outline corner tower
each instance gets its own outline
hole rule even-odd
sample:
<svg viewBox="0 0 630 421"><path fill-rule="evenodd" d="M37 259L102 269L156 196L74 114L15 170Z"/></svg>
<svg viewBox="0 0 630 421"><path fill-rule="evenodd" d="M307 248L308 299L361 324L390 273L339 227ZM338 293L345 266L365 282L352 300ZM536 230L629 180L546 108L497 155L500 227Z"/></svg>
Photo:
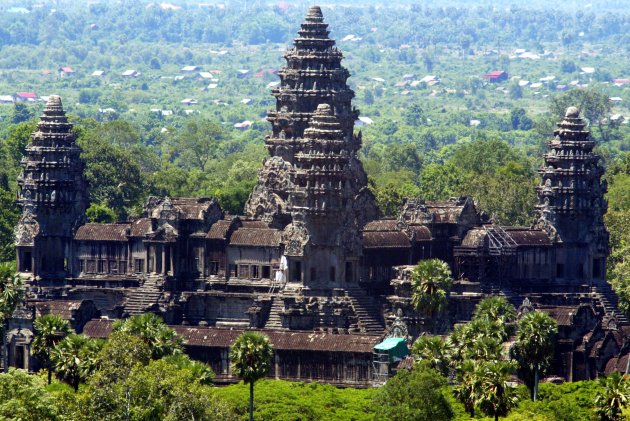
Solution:
<svg viewBox="0 0 630 421"><path fill-rule="evenodd" d="M279 73L282 84L271 92L276 99L276 109L268 112L268 120L272 126L272 133L264 140L270 155L259 174L259 181L245 206L245 213L251 217L264 219L282 227L292 222L293 218L289 209L295 207L289 203L293 180L291 174L297 167L296 155L302 147L299 139L303 139L313 117L319 105L325 104L334 116L341 131L342 150L347 157L347 165L342 169L349 175L345 187L353 198L354 205L353 218L361 226L378 215L373 195L367 188L367 177L357 156L357 152L361 145L361 136L353 133L354 122L358 117L358 112L351 104L354 93L346 83L349 73L341 64L343 55L335 46L335 41L329 37L328 25L324 21L320 7L312 6L308 12L292 48L285 53L287 64Z"/></svg>
<svg viewBox="0 0 630 421"><path fill-rule="evenodd" d="M537 189L539 201L537 207L538 217L537 226L545 230L556 245L556 263L555 278L559 280L581 280L604 279L608 252L608 234L602 220L607 208L604 196L606 185L601 179L603 171L599 164L599 156L593 152L594 144L576 107L569 107L562 122L560 122L552 140L548 144L548 151L544 158L544 165L540 171L542 178L541 184Z"/></svg>
<svg viewBox="0 0 630 421"><path fill-rule="evenodd" d="M84 220L86 205L86 183L83 176L84 165L80 157L81 150L76 143L76 137L63 109L60 97L51 95L36 130L31 136L31 141L26 148L26 156L22 161L23 172L18 179L19 190L18 201L24 211L16 229L16 240L18 271L38 277L55 279L65 277L69 271L71 244L74 231Z"/></svg>

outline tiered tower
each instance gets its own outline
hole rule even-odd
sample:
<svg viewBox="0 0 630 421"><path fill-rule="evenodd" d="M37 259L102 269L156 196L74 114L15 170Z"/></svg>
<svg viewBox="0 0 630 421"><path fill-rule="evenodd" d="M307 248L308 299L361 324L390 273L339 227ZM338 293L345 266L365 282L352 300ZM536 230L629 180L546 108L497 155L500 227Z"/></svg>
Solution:
<svg viewBox="0 0 630 421"><path fill-rule="evenodd" d="M81 150L76 143L76 137L62 107L61 99L57 96L51 96L45 108L37 129L31 136L31 141L26 148L26 156L22 161L23 172L18 179L19 189L18 201L24 210L16 230L16 239L18 268L19 272L30 272L35 276L54 279L63 277L69 272L71 244L74 231L83 222L86 205L86 183L83 176L84 165L80 157Z"/></svg>
<svg viewBox="0 0 630 421"><path fill-rule="evenodd" d="M348 172L348 182L345 187L354 199L355 205L354 217L360 226L377 216L374 198L367 188L367 177L357 157L357 152L361 144L361 135L354 135L353 128L359 112L350 104L355 93L345 84L349 74L348 70L341 66L342 54L335 46L335 41L329 37L328 25L324 23L321 10L317 5L310 8L292 48L285 53L287 64L279 73L282 84L271 92L276 98L276 109L268 112L268 120L272 125L272 132L265 140L270 155L259 175L259 182L246 205L245 212L250 216L271 221L282 227L294 220L287 211L291 206L288 202L292 179L289 175L296 164L296 153L301 151L300 139L304 137L305 131L320 104L326 104L337 119L343 142L340 146L347 154L347 164L343 170Z"/></svg>
<svg viewBox="0 0 630 421"><path fill-rule="evenodd" d="M285 255L300 258L305 269L304 279L306 284L330 287L339 287L344 282L352 282L356 279L357 264L361 251L360 228L355 221L353 205L354 192L348 187L353 182L350 156L346 148L343 129L339 121L328 104L320 104L312 118L303 138L294 140L295 152L293 169L290 173L290 184L288 205L287 209L293 221L285 231L286 246ZM292 239L300 238L299 231L303 232L302 238L307 238L296 247L292 247Z"/></svg>
<svg viewBox="0 0 630 421"><path fill-rule="evenodd" d="M577 108L571 106L549 142L544 165L541 169L542 183L537 189L539 200L537 207L539 217L537 225L545 230L558 245L556 255L556 279L577 280L604 279L605 274L605 260L608 253L608 235L603 222L603 216L607 209L607 205L604 199L606 184L600 180L604 171L599 165L599 156L593 152L594 143L589 137L585 122L581 119Z"/></svg>

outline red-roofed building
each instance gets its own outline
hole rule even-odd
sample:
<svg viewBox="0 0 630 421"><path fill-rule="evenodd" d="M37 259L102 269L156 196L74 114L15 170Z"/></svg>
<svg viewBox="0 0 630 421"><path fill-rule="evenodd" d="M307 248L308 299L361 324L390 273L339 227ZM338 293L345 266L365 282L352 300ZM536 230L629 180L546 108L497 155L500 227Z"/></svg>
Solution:
<svg viewBox="0 0 630 421"><path fill-rule="evenodd" d="M58 69L60 77L73 76L77 73L70 67L61 67Z"/></svg>
<svg viewBox="0 0 630 421"><path fill-rule="evenodd" d="M18 92L14 95L15 101L16 102L33 102L37 101L38 97L36 93L34 92Z"/></svg>
<svg viewBox="0 0 630 421"><path fill-rule="evenodd" d="M508 75L507 72L503 71L493 71L483 76L483 78L489 81L494 83L498 83L504 81L508 79Z"/></svg>
<svg viewBox="0 0 630 421"><path fill-rule="evenodd" d="M617 85L630 84L630 79L625 78L623 79L615 79L614 78L613 83Z"/></svg>

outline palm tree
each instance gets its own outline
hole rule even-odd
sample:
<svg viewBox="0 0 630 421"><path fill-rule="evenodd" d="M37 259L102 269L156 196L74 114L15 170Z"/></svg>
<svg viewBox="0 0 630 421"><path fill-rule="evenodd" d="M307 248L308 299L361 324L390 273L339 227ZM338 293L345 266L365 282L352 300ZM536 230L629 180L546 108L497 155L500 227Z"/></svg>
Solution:
<svg viewBox="0 0 630 421"><path fill-rule="evenodd" d="M603 390L596 395L594 403L596 412L602 421L617 421L622 419L622 411L627 405L630 398L630 383L626 377L616 371L607 377L599 380Z"/></svg>
<svg viewBox="0 0 630 421"><path fill-rule="evenodd" d="M457 368L455 376L456 383L453 387L453 393L456 399L457 399L464 405L465 409L470 415L472 419L475 414L475 405L478 399L480 393L481 385L478 369L478 363L472 360L465 360Z"/></svg>
<svg viewBox="0 0 630 421"><path fill-rule="evenodd" d="M434 314L442 310L447 303L449 292L453 281L450 269L447 263L438 259L421 260L414 268L411 274L412 282L412 305L419 311L423 313L434 323Z"/></svg>
<svg viewBox="0 0 630 421"><path fill-rule="evenodd" d="M51 358L54 369L60 378L72 386L76 392L81 381L86 379L94 371L96 362L96 355L100 350L102 342L93 340L84 335L71 334L57 344L53 349L51 353Z"/></svg>
<svg viewBox="0 0 630 421"><path fill-rule="evenodd" d="M438 370L443 375L448 375L448 365L450 346L445 340L438 336L429 336L425 335L418 338L414 343L411 350L411 354L416 362L426 362L430 367Z"/></svg>
<svg viewBox="0 0 630 421"><path fill-rule="evenodd" d="M502 324L508 324L513 323L516 318L516 310L513 305L509 303L505 297L488 297L479 302L476 306L473 314L475 319L484 318L491 321L495 321Z"/></svg>
<svg viewBox="0 0 630 421"><path fill-rule="evenodd" d="M48 372L48 384L51 384L52 377L51 356L51 352L55 345L66 337L72 331L68 322L57 315L49 314L40 317L35 320L33 324L35 332L35 338L32 345L34 355L44 364Z"/></svg>
<svg viewBox="0 0 630 421"><path fill-rule="evenodd" d="M250 383L249 417L250 421L253 421L254 397L254 383L258 380L266 376L270 369L272 364L273 354L273 349L269 341L268 337L256 332L243 332L235 341L232 345L230 350L232 363L232 371L246 383Z"/></svg>
<svg viewBox="0 0 630 421"><path fill-rule="evenodd" d="M515 388L509 384L509 378L515 367L511 362L495 361L496 362L482 363L479 368L479 393L477 398L477 402L481 410L488 416L493 416L495 421L498 421L499 416L506 416L518 403L518 398L515 392Z"/></svg>
<svg viewBox="0 0 630 421"><path fill-rule="evenodd" d="M518 362L530 389L532 400L537 400L538 392L539 375L543 372L550 366L554 353L555 337L558 330L556 321L544 312L534 311L524 315L518 323L518 330L515 344L512 350L513 356Z"/></svg>
<svg viewBox="0 0 630 421"><path fill-rule="evenodd" d="M0 333L2 336L2 360L4 373L8 373L8 367L6 333L8 321L16 308L22 297L22 281L18 274L15 274L13 265L3 263L0 267Z"/></svg>
<svg viewBox="0 0 630 421"><path fill-rule="evenodd" d="M162 318L152 313L146 313L134 316L128 319L115 322L113 327L114 331L126 332L139 337L150 346L153 359L158 359L170 355L178 354L182 353L182 340L177 335L175 331L164 324Z"/></svg>

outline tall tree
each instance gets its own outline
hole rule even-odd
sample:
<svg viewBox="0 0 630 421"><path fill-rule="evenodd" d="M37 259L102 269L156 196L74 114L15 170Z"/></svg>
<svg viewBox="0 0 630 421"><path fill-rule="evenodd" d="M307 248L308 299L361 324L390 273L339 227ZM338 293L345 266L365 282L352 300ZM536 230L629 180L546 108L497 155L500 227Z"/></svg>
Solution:
<svg viewBox="0 0 630 421"><path fill-rule="evenodd" d="M6 263L0 266L0 333L2 336L2 358L4 373L8 372L8 358L6 333L9 320L22 298L23 292L22 285L22 281L19 275L15 273L14 264Z"/></svg>
<svg viewBox="0 0 630 421"><path fill-rule="evenodd" d="M421 366L417 366L412 371L401 370L384 385L375 396L373 402L375 413L374 419L392 421L405 421L409 420L426 421L444 421L452 419L454 415L449 401L444 394L443 388L447 385L446 379L439 374L436 370Z"/></svg>
<svg viewBox="0 0 630 421"><path fill-rule="evenodd" d="M253 421L254 401L254 383L258 380L266 376L272 366L273 354L273 350L268 338L260 333L254 332L243 332L232 345L230 349L232 364L232 371L246 383L250 384L249 415L250 421Z"/></svg>
<svg viewBox="0 0 630 421"><path fill-rule="evenodd" d="M443 375L448 375L449 361L449 352L450 350L449 343L447 342L439 336L422 335L414 343L411 350L411 354L416 362L425 363L430 367L437 370Z"/></svg>
<svg viewBox="0 0 630 421"><path fill-rule="evenodd" d="M630 397L630 381L624 376L617 372L615 372L610 375L599 380L603 390L596 395L594 402L596 412L599 416L601 421L618 421L622 420L622 410L627 407Z"/></svg>
<svg viewBox="0 0 630 421"><path fill-rule="evenodd" d="M538 393L538 386L540 374L544 372L550 365L554 354L555 340L558 329L556 321L545 313L538 311L533 311L524 315L518 323L516 341L512 351L514 357L518 362L526 384L530 388L532 400L536 401Z"/></svg>
<svg viewBox="0 0 630 421"><path fill-rule="evenodd" d="M44 365L47 369L48 373L48 384L51 384L52 376L52 372L51 353L55 345L72 332L72 330L68 322L57 315L52 314L48 314L35 319L33 325L35 332L35 338L32 344L32 349L34 354Z"/></svg>
<svg viewBox="0 0 630 421"><path fill-rule="evenodd" d="M457 368L455 372L455 383L453 387L453 393L456 399L462 403L466 411L470 414L471 418L475 416L475 406L481 391L481 380L479 374L478 367L479 363L469 359L470 360L464 360Z"/></svg>
<svg viewBox="0 0 630 421"><path fill-rule="evenodd" d="M421 260L414 268L411 275L412 281L412 305L419 311L425 314L431 322L433 329L435 320L434 316L446 306L449 292L453 282L450 269L447 263L438 259L431 259L427 260Z"/></svg>
<svg viewBox="0 0 630 421"><path fill-rule="evenodd" d="M515 388L509 384L509 378L515 367L511 362L499 361L482 363L479 368L480 372L479 385L480 389L477 401L480 408L486 415L494 417L494 421L498 421L500 416L506 416L518 403L518 398L515 392Z"/></svg>
<svg viewBox="0 0 630 421"><path fill-rule="evenodd" d="M91 339L84 335L71 334L57 344L53 349L51 355L51 359L54 370L60 378L74 388L75 392L78 391L80 383L88 378L94 367L95 358L99 350L99 346L94 344Z"/></svg>
<svg viewBox="0 0 630 421"><path fill-rule="evenodd" d="M182 339L178 337L174 330L165 325L162 318L152 313L144 313L144 314L133 316L129 319L116 321L113 327L114 331L127 333L138 336L148 345L151 350L152 359L158 359L169 355L182 354Z"/></svg>

